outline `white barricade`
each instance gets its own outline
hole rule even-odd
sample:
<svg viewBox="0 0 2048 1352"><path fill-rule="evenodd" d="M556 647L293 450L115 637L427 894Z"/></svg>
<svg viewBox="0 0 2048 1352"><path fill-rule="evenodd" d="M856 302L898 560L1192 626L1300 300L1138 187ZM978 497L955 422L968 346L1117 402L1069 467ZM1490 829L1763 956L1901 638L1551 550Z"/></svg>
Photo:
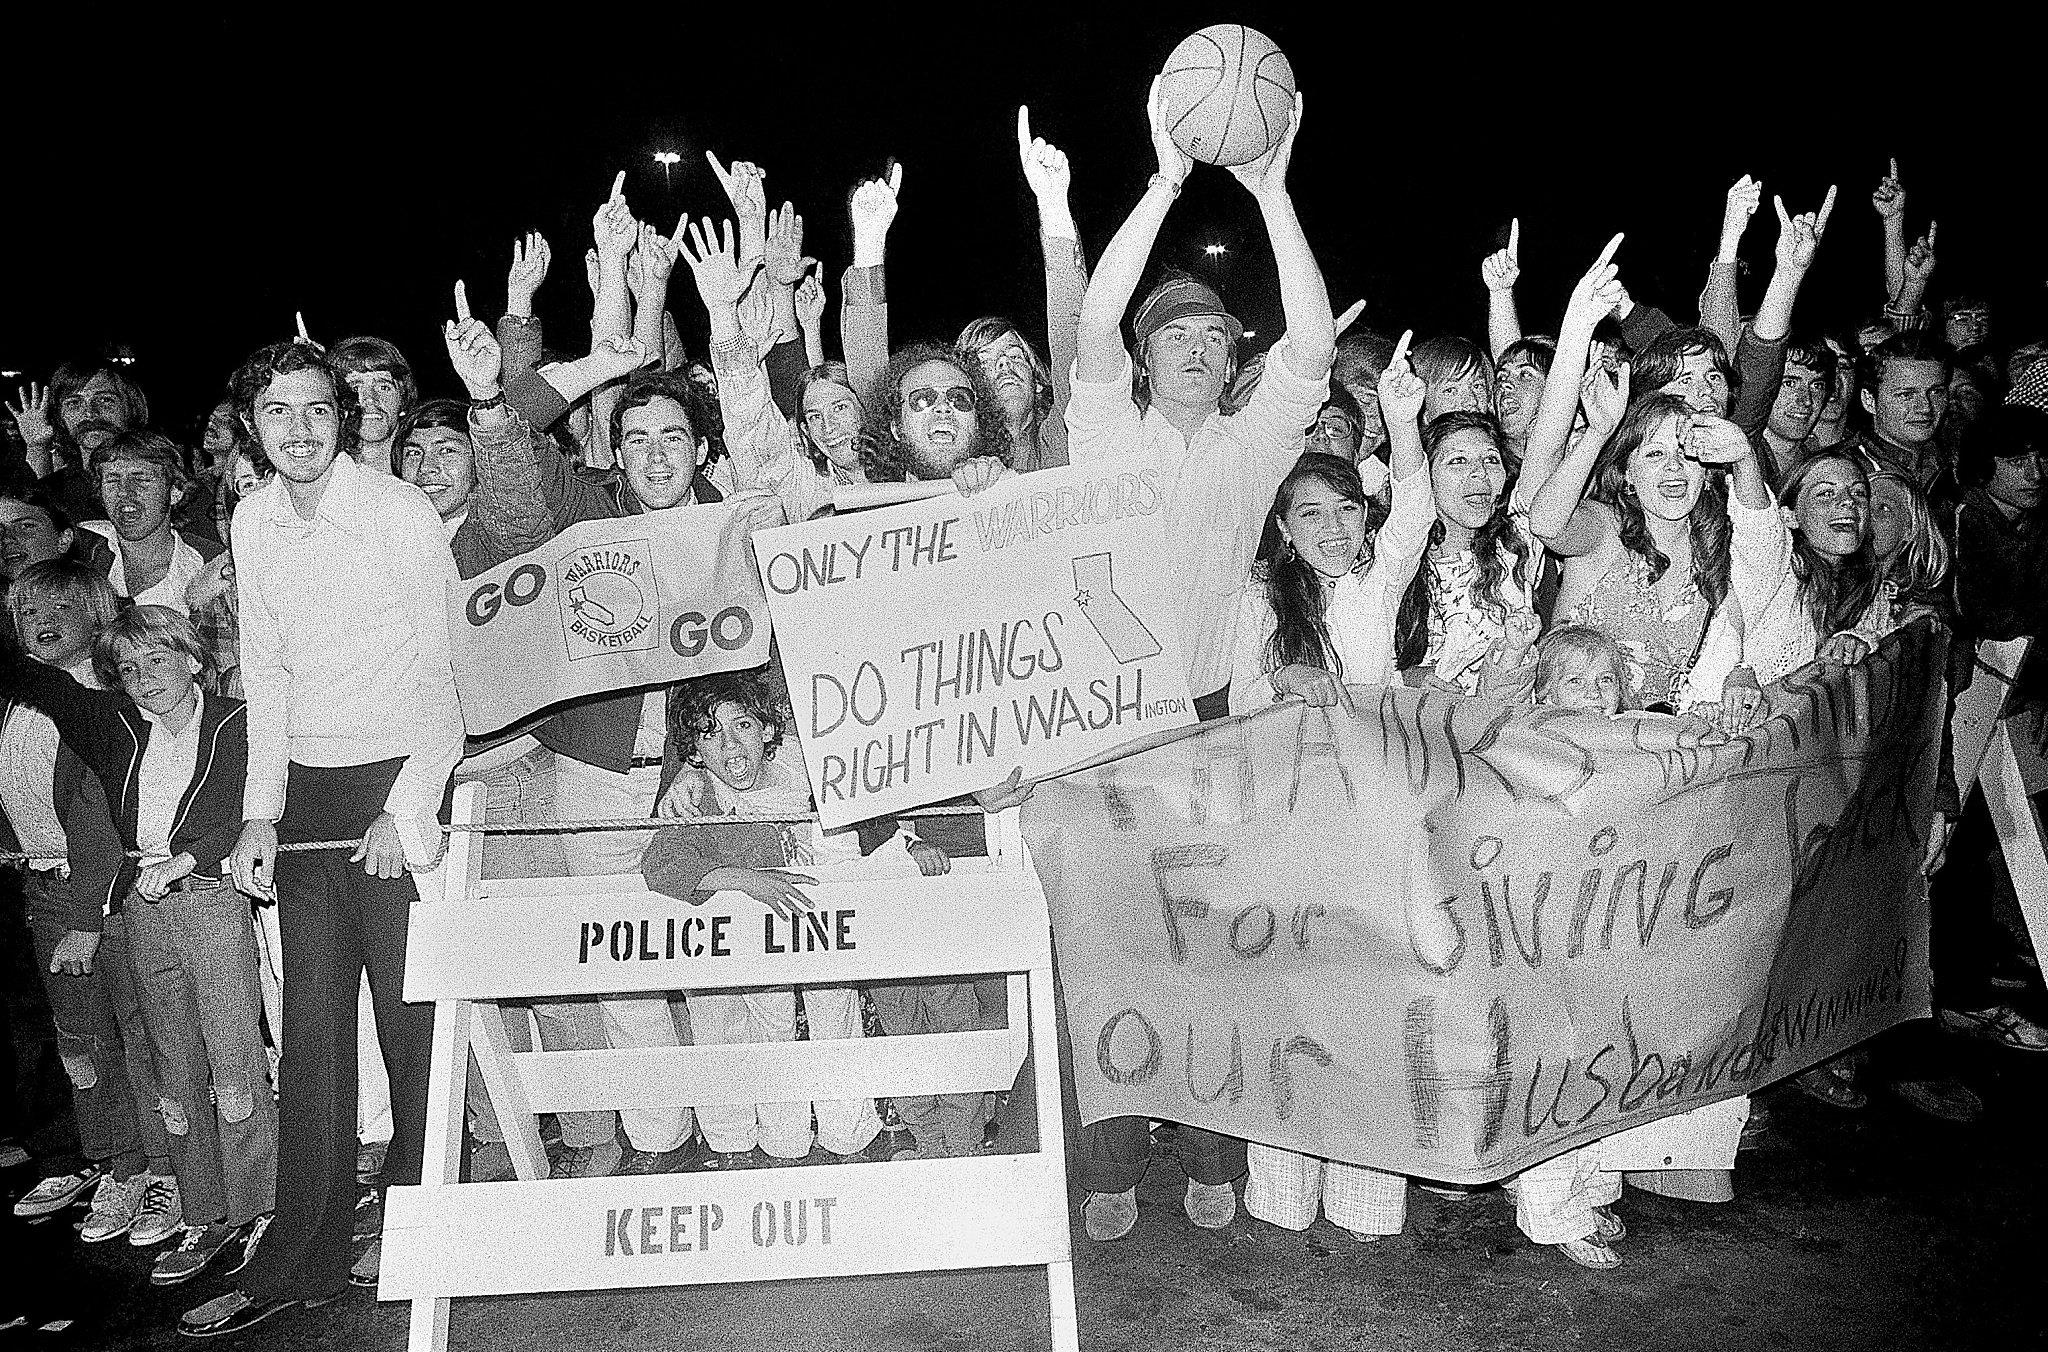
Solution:
<svg viewBox="0 0 2048 1352"><path fill-rule="evenodd" d="M1010 814L990 819L990 859L958 859L945 877L836 881L833 868L810 868L819 915L791 924L749 897L721 892L699 907L648 891L638 876L483 881L481 835L455 832L436 889L427 874L411 922L404 998L437 1004L422 1184L387 1194L379 1298L411 1300L410 1352L446 1348L450 1297L753 1281L1003 1266L1046 1267L1054 1348L1077 1352L1049 929L1045 902ZM534 1114L569 1110L817 1100L1008 1090L1032 1050L1040 1149L1030 1154L550 1181ZM865 1039L611 1051L511 1052L498 1000L797 985L858 986L906 978L951 979L1008 974L1008 1029ZM468 1063L474 1053L514 1163L516 1181L458 1184ZM483 788L472 784L456 791L456 822L483 820Z"/></svg>
<svg viewBox="0 0 2048 1352"><path fill-rule="evenodd" d="M2035 954L2048 951L2048 848L2044 848L2044 826L2030 796L2048 787L2048 766L2044 766L2032 728L2016 728L2014 718L2003 716L2010 686L2028 651L2029 639L1979 643L1977 651L1978 668L1970 687L1958 697L1952 726L1957 780L1965 797L1971 784L1981 786Z"/></svg>

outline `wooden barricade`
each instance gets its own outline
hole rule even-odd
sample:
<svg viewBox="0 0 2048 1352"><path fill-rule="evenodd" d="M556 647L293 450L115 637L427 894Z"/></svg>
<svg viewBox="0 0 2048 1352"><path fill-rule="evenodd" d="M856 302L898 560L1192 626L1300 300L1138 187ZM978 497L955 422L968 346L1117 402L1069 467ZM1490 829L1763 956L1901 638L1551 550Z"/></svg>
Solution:
<svg viewBox="0 0 2048 1352"><path fill-rule="evenodd" d="M1977 650L1978 668L1970 687L1957 697L1952 727L1957 781L1966 796L1970 784L1981 786L2012 884L2036 954L2048 951L2048 834L2030 797L2048 786L2048 765L2042 761L2033 728L2016 728L2005 707L2010 686L2027 653L2030 640L1979 643Z"/></svg>
<svg viewBox="0 0 2048 1352"><path fill-rule="evenodd" d="M443 869L421 878L424 903L412 912L404 998L436 1003L423 1184L387 1194L379 1298L411 1300L410 1352L445 1349L451 1297L754 1281L1002 1266L1046 1267L1054 1349L1077 1352L1048 917L1011 813L990 820L990 859L960 859L945 877L850 881L827 867L808 869L821 919L791 925L749 897L721 892L699 907L648 891L639 877L483 881L480 834L455 832ZM1029 1154L550 1181L534 1114L574 1110L908 1096L1010 1089L1028 1051L1033 1052L1039 1150ZM834 1041L578 1052L509 1051L500 1000L793 985L856 986L909 978L951 979L1008 974L1008 1029ZM518 1175L513 1182L458 1183L468 1062L474 1053ZM483 821L482 785L457 790L455 821Z"/></svg>

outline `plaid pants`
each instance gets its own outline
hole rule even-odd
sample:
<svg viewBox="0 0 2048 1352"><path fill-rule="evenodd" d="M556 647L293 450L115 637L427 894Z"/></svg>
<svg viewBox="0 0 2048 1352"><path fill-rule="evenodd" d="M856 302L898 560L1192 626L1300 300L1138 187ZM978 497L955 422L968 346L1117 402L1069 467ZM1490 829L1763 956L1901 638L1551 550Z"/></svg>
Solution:
<svg viewBox="0 0 2048 1352"><path fill-rule="evenodd" d="M1406 1178L1400 1175L1300 1154L1253 1142L1247 1149L1249 1177L1244 1196L1246 1210L1254 1217L1293 1231L1305 1230L1315 1221L1319 1208L1337 1226L1360 1233L1380 1235L1400 1233L1405 1224Z"/></svg>

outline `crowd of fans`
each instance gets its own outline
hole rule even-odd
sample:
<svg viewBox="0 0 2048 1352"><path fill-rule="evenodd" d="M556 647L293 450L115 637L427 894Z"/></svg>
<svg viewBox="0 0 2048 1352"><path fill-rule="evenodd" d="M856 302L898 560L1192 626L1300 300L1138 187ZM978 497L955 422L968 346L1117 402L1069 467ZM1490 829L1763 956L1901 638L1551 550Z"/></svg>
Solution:
<svg viewBox="0 0 2048 1352"><path fill-rule="evenodd" d="M375 336L266 345L235 370L193 447L164 434L124 365L69 362L8 405L21 453L0 490L0 562L13 646L0 735L0 796L14 881L5 942L33 954L70 1092L78 1146L13 1203L22 1217L89 1205L80 1240L156 1247L153 1282L224 1272L228 1289L183 1316L182 1333L215 1335L376 1282L381 1187L420 1179L431 1010L400 999L412 872L436 864L451 783L485 783L493 822L646 818L648 830L487 836L486 877L632 875L686 902L729 889L788 915L818 862L856 860L879 876L929 874L982 847L974 818L871 822L836 834L720 817L804 814L810 802L779 669L588 697L486 738L465 738L442 601L448 585L540 547L573 523L727 501L755 528L813 517L850 485L930 478L978 493L1008 475L1137 455L1161 469L1188 681L1203 719L1390 682L1609 716L1632 710L1699 720L1734 738L1768 715L1771 685L1808 662L1858 663L1892 630L1928 616L1957 634L1953 685L1971 679L1971 643L2042 633L2048 344L2001 344L1981 299L1933 301L1935 227L1913 241L1897 163L1868 198L1884 240L1869 313L1807 317L1797 297L1848 203L1775 209L1769 284L1746 313L1736 263L1764 188L1735 183L1692 324L1626 290L1618 235L1579 278L1549 334L1523 330L1518 236L1479 265L1485 336L1375 334L1336 314L1286 185L1300 110L1282 142L1233 174L1262 218L1277 266L1286 333L1257 356L1224 301L1198 278L1154 267L1154 243L1193 165L1151 114L1157 169L1090 269L1069 208L1070 163L1019 115L1017 153L1039 215L1047 330L984 316L946 342L891 335L883 264L903 170L857 185L834 357L827 353L826 289L794 207L771 208L759 167L713 160L733 213L659 234L612 188L583 257L594 320L577 353L551 346L533 306L553 259L538 233L514 244L503 316L486 326L458 282L443 336L453 384ZM976 1152L1000 1139L1000 1100L966 1096L560 1113L547 1138L556 1176L587 1177L830 1157L888 1160ZM1000 1026L1001 982L536 1002L513 1027L552 1051L851 1037ZM1940 1023L2021 1051L2048 1051L2048 1034L2014 1003L2040 979L1968 784L1943 805L1957 832L1935 886ZM1301 1230L1322 1213L1364 1242L1402 1230L1409 1179L1183 1128L1174 1133L1194 1225L1231 1225L1240 1201L1260 1221ZM1523 1231L1591 1268L1619 1264L1621 1182L1595 1143L1510 1179ZM1153 1131L1135 1117L1079 1129L1073 1163L1092 1240L1128 1234ZM1941 1063L1851 1055L1799 1077L1798 1088L1850 1111L1880 1082L1926 1113L1968 1121L1982 1105ZM1762 1107L1701 1120L1726 1168L1628 1175L1640 1188L1725 1201L1740 1134L1762 1128ZM467 1177L510 1177L503 1128L473 1091ZM687 357L668 306L679 265L707 315L709 349ZM0 1165L24 1165L28 1102L8 1075ZM2048 710L2040 663L2028 664L2007 707ZM992 811L1030 796L1016 777L976 797ZM352 851L279 852L280 842L358 840Z"/></svg>

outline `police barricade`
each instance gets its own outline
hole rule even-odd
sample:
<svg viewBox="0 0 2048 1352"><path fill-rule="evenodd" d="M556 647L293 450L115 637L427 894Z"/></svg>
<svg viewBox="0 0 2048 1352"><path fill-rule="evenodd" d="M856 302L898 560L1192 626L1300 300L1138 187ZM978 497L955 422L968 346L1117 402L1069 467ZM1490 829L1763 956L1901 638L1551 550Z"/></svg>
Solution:
<svg viewBox="0 0 2048 1352"><path fill-rule="evenodd" d="M783 921L753 899L722 892L698 907L647 890L639 876L482 880L480 834L456 831L443 868L420 879L425 903L412 911L404 998L436 1004L422 1185L388 1192L378 1298L411 1301L410 1352L445 1349L451 1297L742 1282L1006 1266L1046 1267L1054 1348L1077 1350L1048 915L1011 812L990 820L989 859L958 859L945 877L835 881L832 867L809 868L817 916ZM1029 1050L1033 1055L1039 1151L1025 1154L550 1181L534 1114L585 1109L799 1101L1009 1090ZM850 985L1006 973L1011 1025L1006 1029L830 1041L566 1052L509 1051L499 1000L798 985ZM513 1182L458 1183L468 1063L474 1053L518 1175ZM457 790L455 821L483 821L482 785Z"/></svg>
<svg viewBox="0 0 2048 1352"><path fill-rule="evenodd" d="M1972 783L1982 789L2015 894L2036 954L2048 949L2048 848L2040 815L2030 799L2048 786L2048 769L2039 752L2038 730L2006 715L2007 694L2029 649L2030 640L1978 643L1975 672L1970 687L1958 695L1952 725L1956 778L1965 798Z"/></svg>

